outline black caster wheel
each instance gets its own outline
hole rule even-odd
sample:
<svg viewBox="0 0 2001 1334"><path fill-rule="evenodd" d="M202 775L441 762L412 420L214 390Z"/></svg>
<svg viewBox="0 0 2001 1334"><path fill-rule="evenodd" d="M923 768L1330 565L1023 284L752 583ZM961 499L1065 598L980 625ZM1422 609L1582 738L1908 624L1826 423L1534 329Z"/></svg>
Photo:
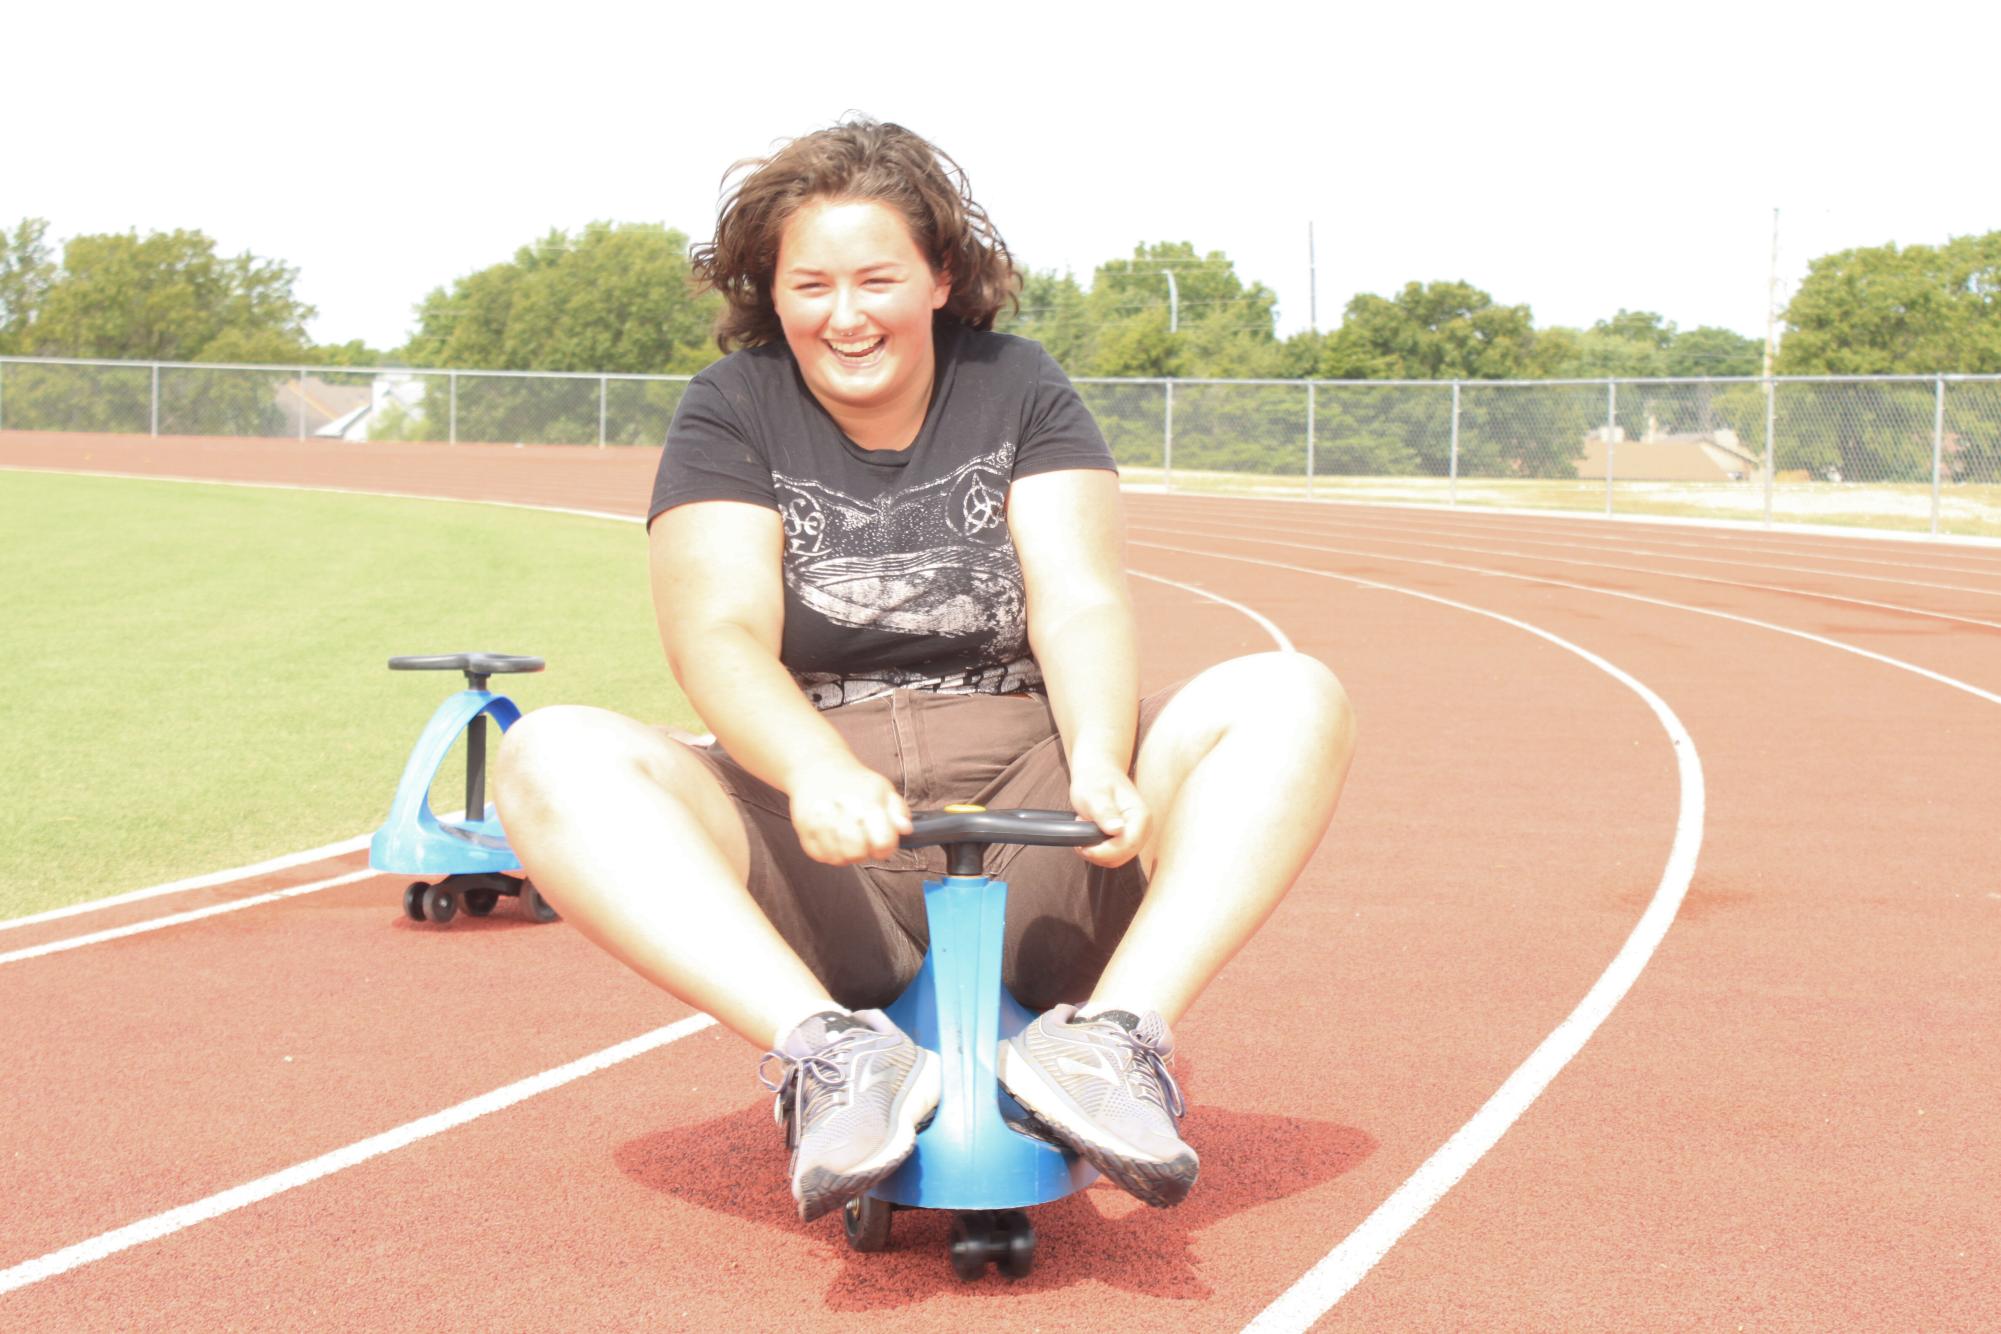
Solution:
<svg viewBox="0 0 2001 1334"><path fill-rule="evenodd" d="M953 1271L963 1281L975 1281L983 1276L993 1256L995 1221L993 1214L983 1211L955 1213L950 1233L948 1252Z"/></svg>
<svg viewBox="0 0 2001 1334"><path fill-rule="evenodd" d="M484 917L491 913L499 901L500 891L489 888L472 888L464 891L461 896L464 909L472 917Z"/></svg>
<svg viewBox="0 0 2001 1334"><path fill-rule="evenodd" d="M531 880L525 878L520 881L519 897L525 913L531 921L542 923L554 922L559 919L558 913L542 896Z"/></svg>
<svg viewBox="0 0 2001 1334"><path fill-rule="evenodd" d="M420 922L425 920L424 895L430 886L425 882L417 881L409 883L404 892L403 905L406 916L411 920Z"/></svg>
<svg viewBox="0 0 2001 1334"><path fill-rule="evenodd" d="M888 1249L890 1237L893 1206L889 1202L865 1195L847 1202L843 1209L843 1221L846 1238L851 1249L858 1252L880 1252Z"/></svg>
<svg viewBox="0 0 2001 1334"><path fill-rule="evenodd" d="M457 898L455 893L441 885L434 885L426 888L422 896L422 908L425 918L434 923L442 925L452 920L457 911Z"/></svg>
<svg viewBox="0 0 2001 1334"><path fill-rule="evenodd" d="M1033 1266L1036 1244L1036 1234L1025 1213L1018 1211L1010 1211L999 1215L999 1225L994 1241L996 1266L1003 1275L1012 1280L1027 1277Z"/></svg>

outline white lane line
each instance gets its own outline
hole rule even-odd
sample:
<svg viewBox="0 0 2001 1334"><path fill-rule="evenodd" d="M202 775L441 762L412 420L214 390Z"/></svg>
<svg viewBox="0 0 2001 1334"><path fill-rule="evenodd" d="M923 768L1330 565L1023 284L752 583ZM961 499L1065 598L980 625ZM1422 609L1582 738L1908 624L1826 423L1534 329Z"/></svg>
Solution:
<svg viewBox="0 0 2001 1334"><path fill-rule="evenodd" d="M1708 518L1645 513L1602 513L1602 491L1594 509L1436 503L1407 499L1377 499L1348 496L1311 498L1301 495L1241 495L1184 492L1170 493L1128 484L1123 488L1132 493L1200 503L1262 505L1303 505L1367 511L1403 511L1421 515L1468 520L1521 519L1547 522L1551 526L1541 531L1577 531L1624 526L1717 530L1721 535L1765 539L1797 538L1811 544L1807 550L1830 549L1839 544L1877 542L1927 546L1931 556L2001 549L2001 537L1951 534L1802 522L1777 521L1770 524L1751 519Z"/></svg>
<svg viewBox="0 0 2001 1334"><path fill-rule="evenodd" d="M1237 611L1251 619L1266 631L1283 652L1297 652L1296 647L1286 634L1271 620L1250 607L1226 598L1195 585L1180 582L1129 568L1125 572L1131 576L1192 593Z"/></svg>
<svg viewBox="0 0 2001 1334"><path fill-rule="evenodd" d="M1588 560L1457 544L1386 538L1393 544L1632 573L1657 577L1798 596L1809 599L1854 605L1918 617L1965 624L2001 632L2001 623L1900 604L1894 604L1807 589L1750 582L1655 568L1625 565L1601 560ZM1253 542L1314 551L1336 551L1328 547L1230 531L1197 530L1184 525L1176 530L1184 535ZM1145 525L1134 525L1138 531L1159 531ZM1407 559L1390 555L1389 559Z"/></svg>
<svg viewBox="0 0 2001 1334"><path fill-rule="evenodd" d="M1618 953L1572 1012L1545 1038L1482 1107L1356 1229L1246 1327L1265 1332L1305 1330L1356 1285L1390 1249L1496 1143L1586 1043L1630 989L1667 932L1692 880L1702 840L1706 801L1702 769L1693 739L1668 705L1647 686L1598 655L1551 632L1503 614L1420 591L1357 577L1228 555L1225 559L1289 570L1421 599L1511 625L1581 657L1636 693L1657 718L1671 741L1678 770L1680 809L1667 861L1651 901Z"/></svg>
<svg viewBox="0 0 2001 1334"><path fill-rule="evenodd" d="M1913 663L1799 629L1731 613L1547 577L1441 561L1376 552L1314 546L1316 551L1437 567L1532 584L1571 589L1725 620L1790 636L1897 668L1993 703L2001 704L2001 696ZM1134 541L1131 545L1346 579L1351 577L1294 565L1158 543Z"/></svg>
<svg viewBox="0 0 2001 1334"><path fill-rule="evenodd" d="M1904 587L1964 593L1976 596L2001 598L2001 587L1981 587L1890 576L1882 576L1820 566L1802 566L1732 555L1705 555L1653 545L1599 544L1560 540L1497 529L1470 533L1448 529L1420 530L1404 525L1350 521L1336 526L1331 533L1327 524L1274 524L1232 515L1207 520L1262 532L1277 532L1306 537L1365 537L1415 545L1445 545L1438 539L1498 540L1600 556L1621 556L1673 560L1724 566L1737 573L1776 571L1804 573L1836 579L1884 583ZM1524 558L1557 559L1518 552Z"/></svg>
<svg viewBox="0 0 2001 1334"><path fill-rule="evenodd" d="M238 1186L0 1271L0 1295L25 1287L147 1242L157 1240L312 1182L474 1120L671 1043L715 1024L713 1017L697 1013L669 1025L339 1149Z"/></svg>
<svg viewBox="0 0 2001 1334"><path fill-rule="evenodd" d="M133 936L368 879L385 873L365 868L347 874L254 896L55 941L0 954L0 966L54 954L112 940Z"/></svg>
<svg viewBox="0 0 2001 1334"><path fill-rule="evenodd" d="M78 469L66 469L0 464L0 470L80 477L106 477L120 480L149 481L343 495L348 496L480 505L634 523L643 523L642 517L605 511L478 498L293 483Z"/></svg>
<svg viewBox="0 0 2001 1334"><path fill-rule="evenodd" d="M8 930L66 918L156 897L219 885L264 875L366 848L371 836L365 834L321 847L288 854L254 864L187 878L0 922L0 931Z"/></svg>

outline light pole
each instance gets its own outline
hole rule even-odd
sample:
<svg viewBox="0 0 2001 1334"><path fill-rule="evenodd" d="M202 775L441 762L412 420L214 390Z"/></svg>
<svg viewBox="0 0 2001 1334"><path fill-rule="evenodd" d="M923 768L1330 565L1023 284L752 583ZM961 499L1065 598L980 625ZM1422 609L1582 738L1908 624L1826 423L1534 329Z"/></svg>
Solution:
<svg viewBox="0 0 2001 1334"><path fill-rule="evenodd" d="M1174 272L1171 268L1163 268L1161 272L1168 282L1170 303L1170 333L1178 332L1178 288ZM1134 272L1134 261L1128 260L1128 273Z"/></svg>

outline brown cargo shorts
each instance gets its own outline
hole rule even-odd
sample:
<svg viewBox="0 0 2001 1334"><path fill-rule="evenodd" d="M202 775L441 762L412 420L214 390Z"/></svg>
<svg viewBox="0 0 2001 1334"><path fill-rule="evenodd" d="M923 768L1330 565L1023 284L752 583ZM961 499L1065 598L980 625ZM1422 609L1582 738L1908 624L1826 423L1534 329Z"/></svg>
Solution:
<svg viewBox="0 0 2001 1334"><path fill-rule="evenodd" d="M921 965L929 941L921 883L944 872L943 849L900 850L888 859L835 868L805 854L790 823L788 797L744 770L720 745L693 747L735 802L750 848L749 890L778 931L838 1002L851 1008L880 1008L902 992ZM1068 766L1048 703L1042 695L973 695L904 691L824 713L863 764L890 778L913 811L966 802L996 808L1070 809ZM985 870L1008 885L1003 977L1017 999L1032 1010L1085 1000L1131 921L1147 885L1137 858L1113 870L1093 866L1071 849L1004 846L989 849ZM1138 712L1141 740L1179 686L1145 697Z"/></svg>

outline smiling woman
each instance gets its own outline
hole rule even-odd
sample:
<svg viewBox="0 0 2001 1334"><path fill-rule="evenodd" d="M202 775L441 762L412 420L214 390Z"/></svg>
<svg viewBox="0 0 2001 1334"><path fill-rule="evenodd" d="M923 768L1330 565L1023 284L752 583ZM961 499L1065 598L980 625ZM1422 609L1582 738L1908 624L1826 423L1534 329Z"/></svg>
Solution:
<svg viewBox="0 0 2001 1334"><path fill-rule="evenodd" d="M1177 1128L1185 1106L1169 1070L1173 1023L1286 893L1332 817L1353 742L1346 696L1325 666L1296 653L1238 659L1141 700L1116 471L1103 435L1068 379L1039 344L991 331L1016 282L1010 256L949 157L902 126L858 118L791 142L738 181L693 268L727 303L717 338L729 355L692 379L670 428L649 512L655 612L671 667L716 740L692 745L605 709L542 709L508 733L496 772L496 801L522 863L570 923L623 963L760 1047L793 1146L793 1197L808 1221L857 1198L898 1168L941 1098L940 1060L881 1013L916 973L927 949L923 881L941 857L900 848L916 807L957 804L1073 810L1104 836L1087 849L1017 849L996 857L1013 886L1001 971L1016 999L1043 1014L994 1053L999 1079L1063 1142L1140 1200L1172 1206L1195 1184L1199 1160Z"/></svg>
<svg viewBox="0 0 2001 1334"><path fill-rule="evenodd" d="M516 693L527 703L610 698L664 721L694 721L661 667L647 624L636 527L476 505L157 481L0 471L0 617L10 644L0 702L7 793L0 849L0 920L364 834L381 822L410 743L439 696L436 680L385 670L389 655L433 648L528 648L549 658L553 670ZM485 593L438 600L470 568L486 571ZM463 793L436 793L438 809L452 809Z"/></svg>
<svg viewBox="0 0 2001 1334"><path fill-rule="evenodd" d="M934 381L933 316L950 298L950 275L935 272L898 215L881 202L863 201L819 201L797 213L781 234L773 301L788 346L811 392L852 440L866 449L904 450L913 442L930 401Z"/></svg>

